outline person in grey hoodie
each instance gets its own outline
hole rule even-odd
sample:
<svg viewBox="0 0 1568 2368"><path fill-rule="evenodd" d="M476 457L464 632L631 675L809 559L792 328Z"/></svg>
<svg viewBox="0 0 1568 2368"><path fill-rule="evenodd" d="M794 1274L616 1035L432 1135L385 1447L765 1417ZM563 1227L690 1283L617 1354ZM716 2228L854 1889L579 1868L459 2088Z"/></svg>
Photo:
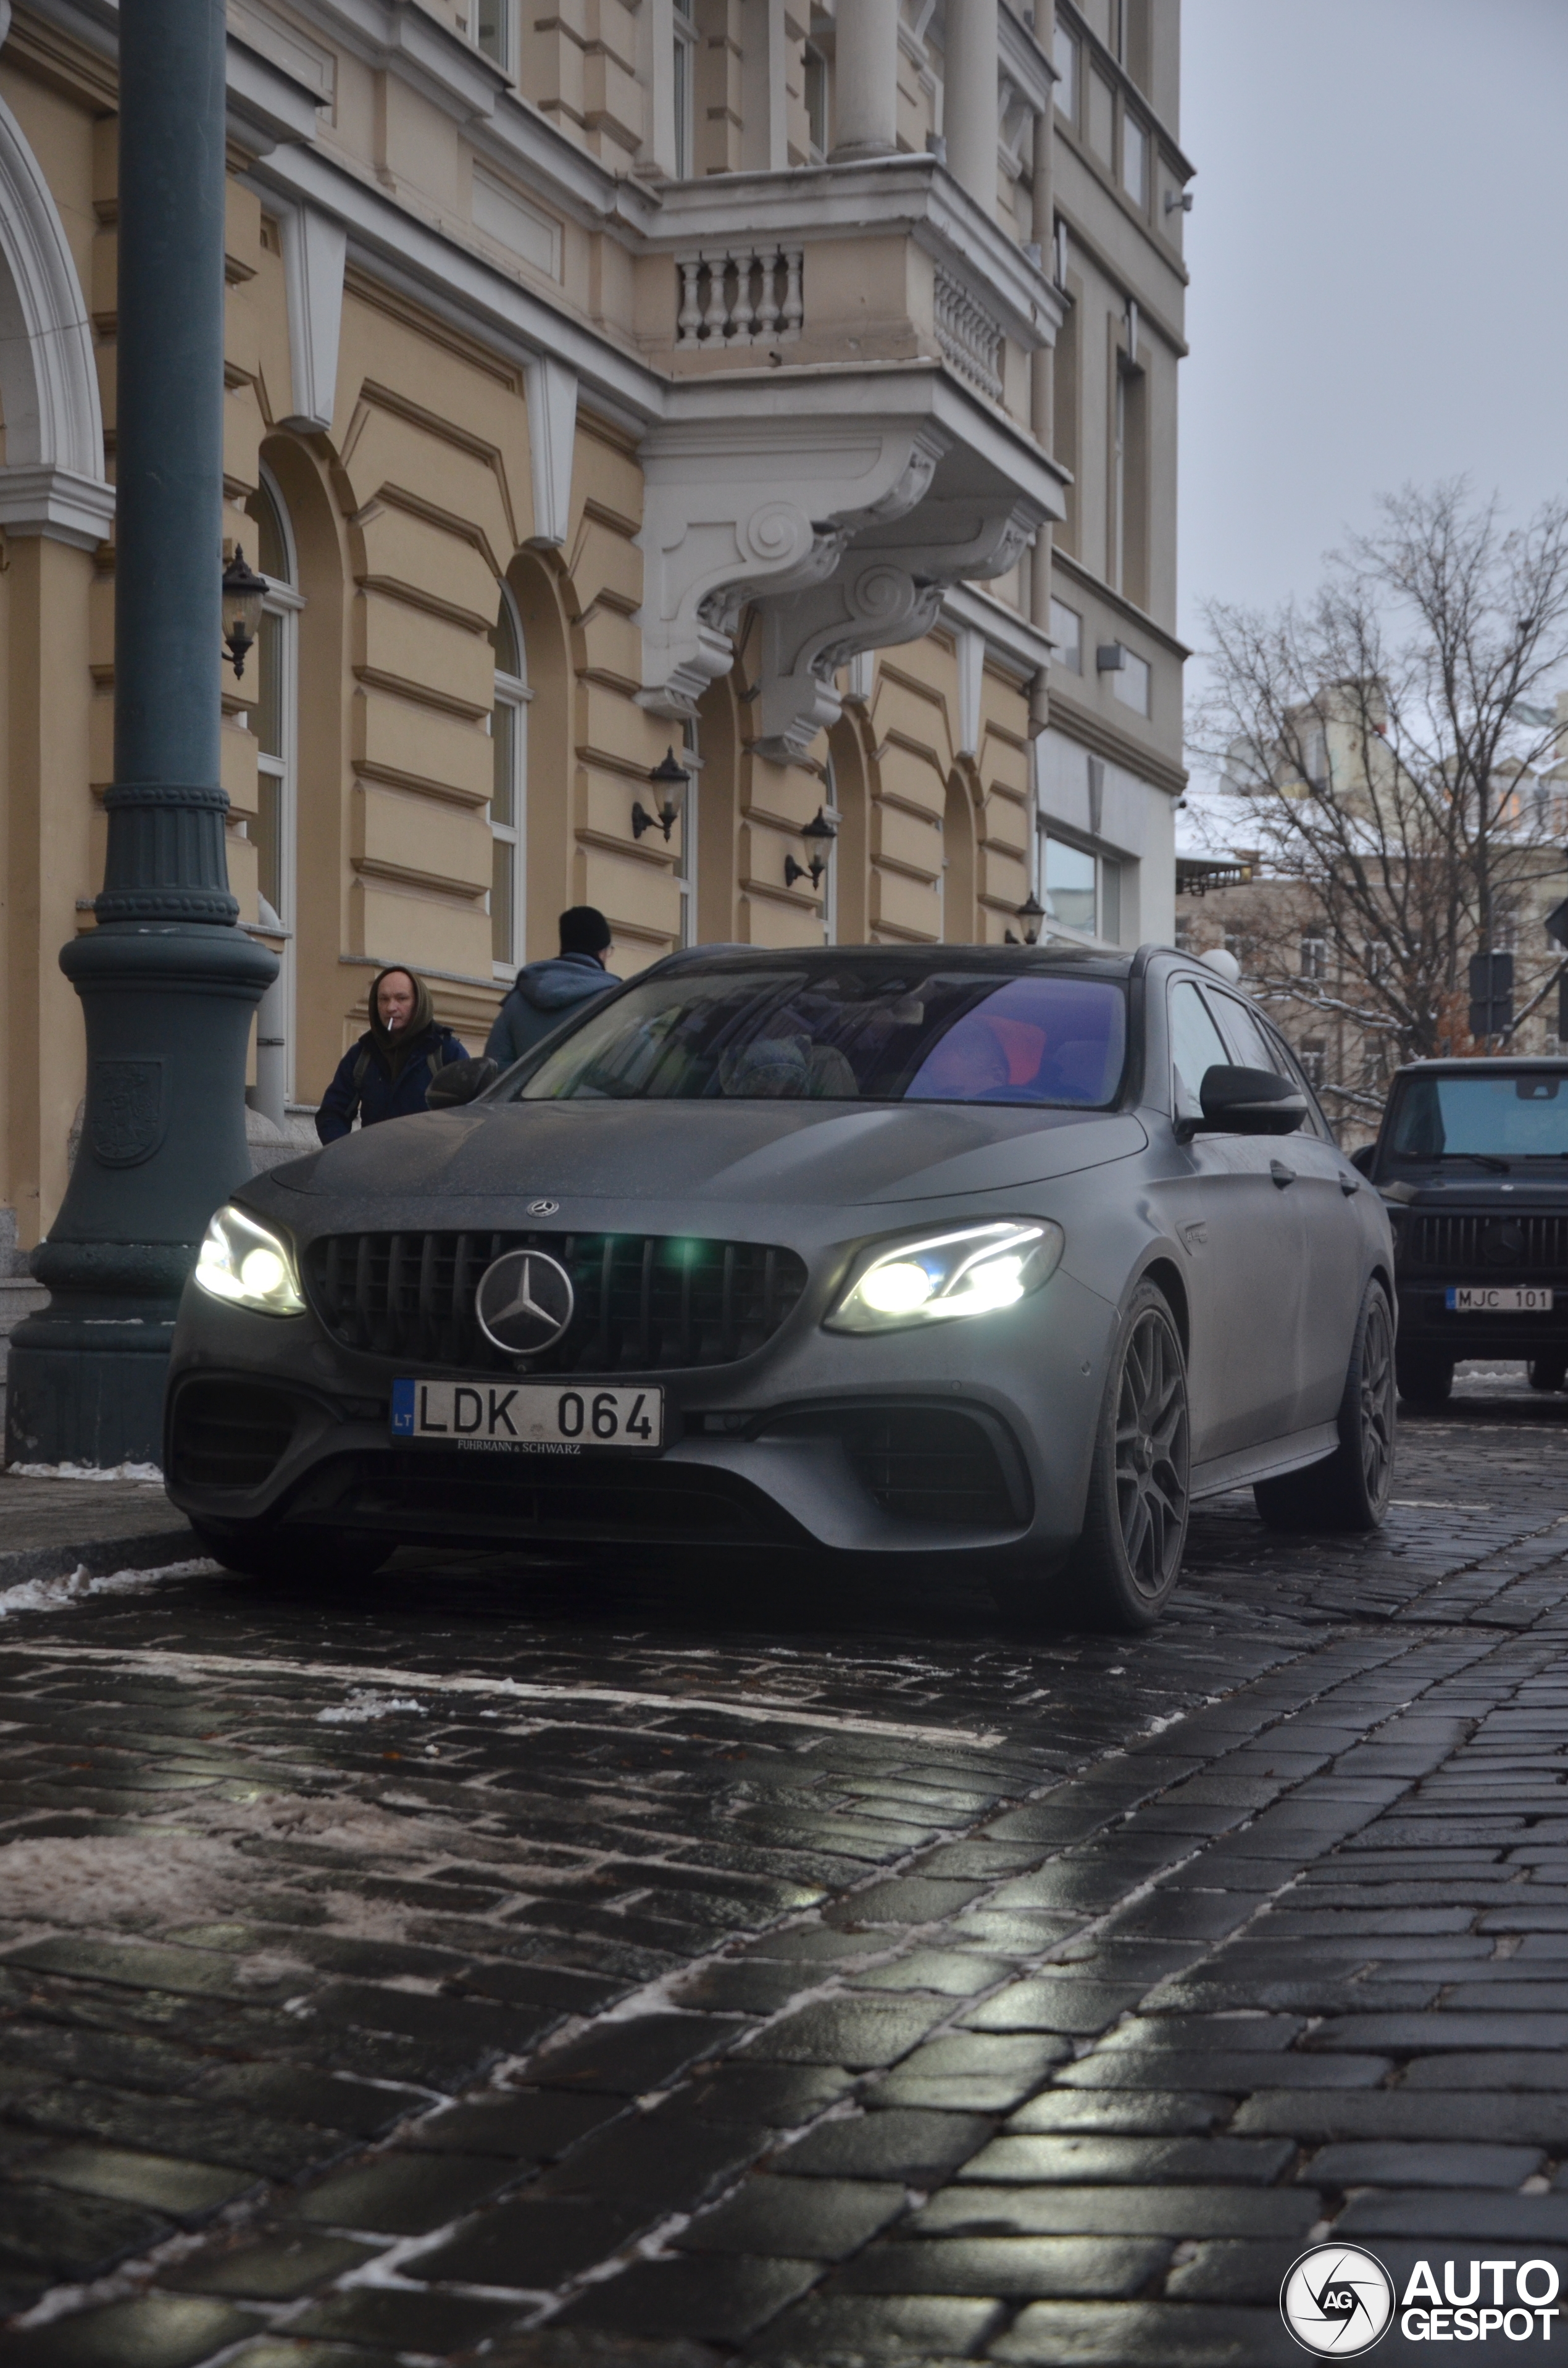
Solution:
<svg viewBox="0 0 1568 2368"><path fill-rule="evenodd" d="M606 968L605 957L612 946L612 933L602 913L591 906L573 906L560 916L560 957L525 965L518 972L489 1034L485 1053L505 1069L567 1019L622 982Z"/></svg>

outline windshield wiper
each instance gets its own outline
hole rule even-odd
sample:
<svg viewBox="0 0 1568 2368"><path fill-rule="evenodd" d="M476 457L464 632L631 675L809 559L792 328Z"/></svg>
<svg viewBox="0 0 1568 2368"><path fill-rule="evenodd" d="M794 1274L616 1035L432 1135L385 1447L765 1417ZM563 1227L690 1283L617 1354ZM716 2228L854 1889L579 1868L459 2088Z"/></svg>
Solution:
<svg viewBox="0 0 1568 2368"><path fill-rule="evenodd" d="M1445 1160L1464 1160L1501 1173L1512 1173L1512 1163L1497 1156L1477 1153L1445 1153L1440 1156Z"/></svg>

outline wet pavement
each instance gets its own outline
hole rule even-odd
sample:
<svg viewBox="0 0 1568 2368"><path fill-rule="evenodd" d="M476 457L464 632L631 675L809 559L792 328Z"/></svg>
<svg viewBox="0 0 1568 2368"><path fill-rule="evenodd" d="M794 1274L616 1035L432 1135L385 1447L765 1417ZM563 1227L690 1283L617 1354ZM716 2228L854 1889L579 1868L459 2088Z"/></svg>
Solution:
<svg viewBox="0 0 1568 2368"><path fill-rule="evenodd" d="M1372 1541L1273 1537L1241 1497L1203 1509L1174 1611L1149 1638L1018 1638L950 1568L846 1588L755 1558L722 1571L628 1567L586 1580L552 1565L409 1555L362 1588L290 1590L200 1568L15 1607L0 1626L0 2352L14 2368L384 2368L392 2360L567 2368L994 2362L1244 2368L1302 2359L1275 2305L1290 2261L1319 2237L1365 2242L1404 2290L1417 2262L1532 2262L1568 2276L1568 1405L1493 1381L1405 1425L1395 1514ZM1511 2359L1551 2356L1550 2333L1491 2329ZM1426 2356L1395 2326L1379 2362Z"/></svg>

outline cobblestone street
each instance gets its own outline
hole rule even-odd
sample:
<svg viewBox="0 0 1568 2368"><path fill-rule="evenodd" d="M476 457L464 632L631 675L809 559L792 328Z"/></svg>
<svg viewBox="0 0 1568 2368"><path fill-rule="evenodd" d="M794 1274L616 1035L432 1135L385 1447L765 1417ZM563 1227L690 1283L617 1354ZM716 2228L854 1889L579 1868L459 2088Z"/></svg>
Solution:
<svg viewBox="0 0 1568 2368"><path fill-rule="evenodd" d="M1290 1542L1264 1531L1246 1495L1202 1509L1173 1612L1145 1639L1009 1637L967 1581L811 1587L760 1560L718 1574L629 1570L595 1589L562 1569L412 1555L353 1595L273 1589L202 1566L1 1601L0 2294L8 2368L358 2368L479 2356L504 2368L949 2362L1251 2368L1302 2359L1276 2307L1284 2271L1320 2235L1363 2238L1403 2289L1416 2260L1568 2261L1568 1401L1464 1376L1446 1414L1405 1420L1395 1513L1376 1539ZM1551 2318L1506 2356L1553 2357ZM1426 2356L1394 2326L1379 2361Z"/></svg>

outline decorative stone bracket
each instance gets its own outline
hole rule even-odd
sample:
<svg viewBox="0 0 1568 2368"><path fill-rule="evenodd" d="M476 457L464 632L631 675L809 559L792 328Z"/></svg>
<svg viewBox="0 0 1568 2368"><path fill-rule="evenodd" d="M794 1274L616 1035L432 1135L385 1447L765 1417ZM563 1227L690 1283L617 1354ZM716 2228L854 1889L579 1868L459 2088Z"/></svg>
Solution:
<svg viewBox="0 0 1568 2368"><path fill-rule="evenodd" d="M768 595L805 594L833 575L856 531L896 520L914 509L926 491L950 439L927 418L860 416L841 402L834 416L790 416L771 404L762 416L674 421L653 429L644 443L644 599L638 620L642 633L644 677L640 701L656 713L682 719L733 661L733 633L745 606Z"/></svg>
<svg viewBox="0 0 1568 2368"><path fill-rule="evenodd" d="M946 591L957 582L997 575L1010 568L1044 520L1046 511L1015 488L1001 484L989 495L945 497L936 490L903 519L890 527L871 528L855 537L837 573L819 586L767 593L759 601L763 623L758 749L763 756L783 764L803 758L817 733L836 723L843 706L834 675L859 653L919 640L935 623Z"/></svg>

